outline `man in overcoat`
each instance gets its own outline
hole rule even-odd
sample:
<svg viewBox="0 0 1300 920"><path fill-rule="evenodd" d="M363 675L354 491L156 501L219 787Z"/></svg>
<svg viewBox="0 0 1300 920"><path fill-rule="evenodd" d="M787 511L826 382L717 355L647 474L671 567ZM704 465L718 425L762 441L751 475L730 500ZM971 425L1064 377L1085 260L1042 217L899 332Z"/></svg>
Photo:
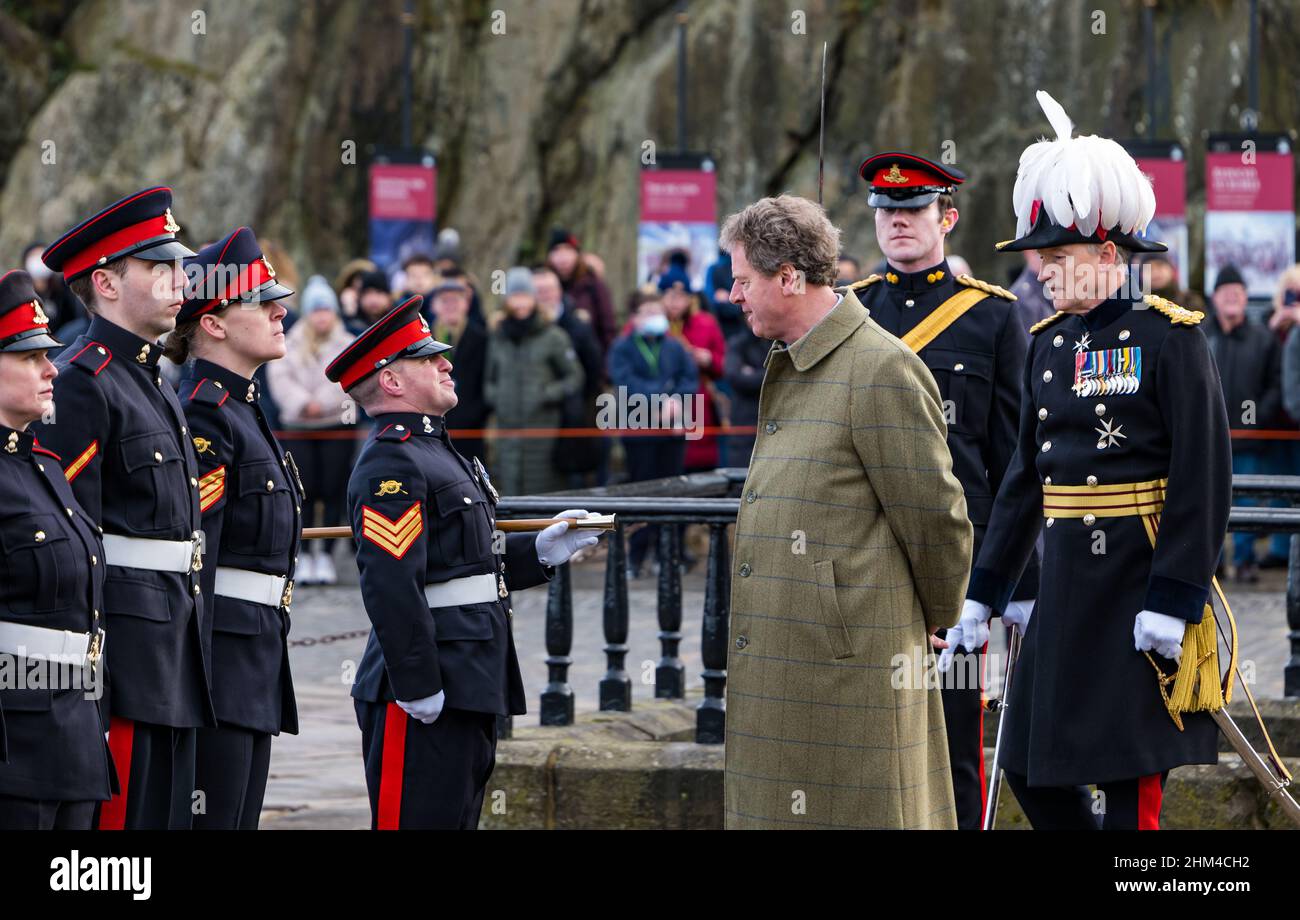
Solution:
<svg viewBox="0 0 1300 920"><path fill-rule="evenodd" d="M939 390L921 358L874 322L851 290L834 291L840 234L814 202L786 195L761 200L727 220L721 244L731 253L734 281L730 296L756 335L773 340L761 392L755 446L737 517L731 609L725 775L725 819L727 828L956 828L941 697L930 661L932 632L956 623L966 586L973 537L961 485L953 474Z"/></svg>

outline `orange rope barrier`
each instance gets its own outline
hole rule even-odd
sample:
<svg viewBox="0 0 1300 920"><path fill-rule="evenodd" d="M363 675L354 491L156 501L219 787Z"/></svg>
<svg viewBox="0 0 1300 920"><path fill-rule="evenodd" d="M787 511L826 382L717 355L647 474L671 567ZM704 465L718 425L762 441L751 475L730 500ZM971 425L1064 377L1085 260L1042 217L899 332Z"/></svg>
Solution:
<svg viewBox="0 0 1300 920"><path fill-rule="evenodd" d="M663 437L668 436L684 436L688 431L684 429L633 429L571 428L564 429L544 428L491 428L487 429L449 429L450 434L460 439L545 438L581 438L641 436ZM317 431L309 430L278 430L273 433L279 440L362 440L370 433L368 428ZM689 431L700 433L705 436L756 435L756 426L702 426Z"/></svg>

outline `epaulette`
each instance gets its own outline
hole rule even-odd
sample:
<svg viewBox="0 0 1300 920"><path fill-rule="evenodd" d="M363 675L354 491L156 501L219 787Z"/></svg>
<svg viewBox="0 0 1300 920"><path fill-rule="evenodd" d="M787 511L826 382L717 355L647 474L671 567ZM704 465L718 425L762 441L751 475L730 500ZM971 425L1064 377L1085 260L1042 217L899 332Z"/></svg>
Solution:
<svg viewBox="0 0 1300 920"><path fill-rule="evenodd" d="M412 432L407 428L403 426L396 426L391 424L387 426L376 435L376 440L393 441L405 441L410 437Z"/></svg>
<svg viewBox="0 0 1300 920"><path fill-rule="evenodd" d="M75 355L71 358L69 363L76 365L94 376L98 375L112 360L112 354L106 346L92 341L85 346Z"/></svg>
<svg viewBox="0 0 1300 920"><path fill-rule="evenodd" d="M1165 298L1153 294L1143 297L1145 303L1168 318L1175 325L1187 325L1192 326L1200 323L1204 318L1205 314L1201 311L1187 309Z"/></svg>
<svg viewBox="0 0 1300 920"><path fill-rule="evenodd" d="M846 290L855 291L863 290L872 285L882 280L882 276L874 273L867 277L846 286Z"/></svg>
<svg viewBox="0 0 1300 920"><path fill-rule="evenodd" d="M219 407L223 405L230 395L221 383L204 377L194 388L188 396L189 401Z"/></svg>
<svg viewBox="0 0 1300 920"><path fill-rule="evenodd" d="M977 289L994 296L1013 302L1019 298L1008 290L997 285L982 281L967 274L960 274L955 278L960 284Z"/></svg>
<svg viewBox="0 0 1300 920"><path fill-rule="evenodd" d="M1039 332L1047 328L1059 320L1071 315L1065 311L1059 311L1047 317L1031 326L1029 331L1031 335Z"/></svg>

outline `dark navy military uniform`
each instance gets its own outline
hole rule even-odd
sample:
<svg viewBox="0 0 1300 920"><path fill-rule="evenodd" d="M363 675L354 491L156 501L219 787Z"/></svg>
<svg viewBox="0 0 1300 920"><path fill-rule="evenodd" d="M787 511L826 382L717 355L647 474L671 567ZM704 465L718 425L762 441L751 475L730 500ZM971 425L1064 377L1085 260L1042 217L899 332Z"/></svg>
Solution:
<svg viewBox="0 0 1300 920"><path fill-rule="evenodd" d="M100 828L190 828L196 727L216 724L206 671L211 633L200 592L198 467L180 402L157 366L163 349L96 314L87 330L58 355L54 419L38 428L41 440L62 457L66 475L80 504L103 532L107 569L102 610L106 623L111 747L122 792L101 808ZM65 234L42 255L46 264L70 280L125 256L161 262L194 254L175 241L170 189L160 188L143 191L114 205Z"/></svg>
<svg viewBox="0 0 1300 920"><path fill-rule="evenodd" d="M73 495L57 455L39 445L32 434L0 425L0 628L0 829L89 829L97 803L115 792L101 709L103 634L101 616L104 577L103 548L95 525ZM48 320L26 272L12 271L0 278L0 350L9 361L61 345L49 335Z"/></svg>
<svg viewBox="0 0 1300 920"><path fill-rule="evenodd" d="M349 510L356 541L364 603L374 625L352 691L363 736L367 779L375 828L475 828L494 761L496 715L524 714L526 703L512 633L509 592L548 581L550 571L537 560L534 534L506 534L503 554L493 553L495 495L484 475L454 449L441 417L412 414L378 415L375 430L365 444L349 483ZM497 586L484 602L429 608L424 586L474 575ZM445 691L445 709L432 725L410 718L392 700L420 700Z"/></svg>
<svg viewBox="0 0 1300 920"><path fill-rule="evenodd" d="M1004 289L964 275L955 277L946 259L921 271L906 273L887 263L884 276L874 275L852 286L874 321L914 350L932 372L941 394L954 473L962 484L974 538L973 558L977 558L997 492L1013 454L1019 413L1020 383L1027 347L1027 336L1015 318L1014 295ZM986 792L983 746L983 650L975 659L962 653L941 689L959 829L980 829ZM966 178L962 171L912 154L888 151L865 159L858 172L869 184L869 206L891 209L925 209L942 195L953 195ZM1032 602L1037 593L1038 569L1036 556L1031 557L1013 599Z"/></svg>
<svg viewBox="0 0 1300 920"><path fill-rule="evenodd" d="M955 279L946 260L921 272L905 273L888 266L885 276L855 286L859 298L879 325L901 339L961 290L986 294L917 352L938 383L948 427L947 439L956 476L962 484L975 541L972 558L977 558L996 494L1015 449L1021 385L1028 336L1017 321L1012 295L1002 289L964 276ZM979 684L962 681L960 686L945 682L942 690L959 828L978 829L981 825L985 791L982 693ZM1038 564L1034 553L1011 599L1034 600L1038 587ZM960 662L952 674L964 669Z"/></svg>
<svg viewBox="0 0 1300 920"><path fill-rule="evenodd" d="M1117 295L1083 315L1057 314L1036 325L1024 376L1017 453L1002 483L967 595L977 601L1003 610L1031 551L1040 520L1046 523L1039 606L1028 624L1011 692L1000 764L1034 827L1097 827L1097 813L1081 784L1097 783L1107 796L1106 827L1151 827L1158 821L1160 785L1175 765L1217 762L1217 727L1205 712L1183 713L1181 731L1166 708L1152 663L1172 675L1175 662L1134 650L1134 617L1145 609L1199 624L1223 541L1231 498L1231 444L1219 379L1195 314L1156 298L1153 306Z"/></svg>
<svg viewBox="0 0 1300 920"><path fill-rule="evenodd" d="M218 727L199 730L196 787L206 795L206 809L195 817L195 827L256 829L265 790L273 734L299 732L287 647L294 569L299 550L303 498L292 461L273 436L260 407L256 383L214 363L200 359L189 367L179 389L199 462L205 552L202 576L203 594L212 607L212 687ZM269 586L280 588L275 598L251 596Z"/></svg>

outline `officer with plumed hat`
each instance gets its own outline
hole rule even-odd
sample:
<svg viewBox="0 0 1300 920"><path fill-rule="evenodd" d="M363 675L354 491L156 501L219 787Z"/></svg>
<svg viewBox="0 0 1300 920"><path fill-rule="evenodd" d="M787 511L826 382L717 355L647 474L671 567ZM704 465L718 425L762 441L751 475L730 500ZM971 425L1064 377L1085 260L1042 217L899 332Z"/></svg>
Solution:
<svg viewBox="0 0 1300 920"><path fill-rule="evenodd" d="M73 495L57 455L37 441L28 426L49 411L57 372L46 352L61 345L48 330L49 320L27 272L16 270L0 275L0 508L5 509L0 521L0 758L0 830L39 829L89 830L98 804L114 790L101 712L104 636L100 614L104 584L103 548L95 524Z"/></svg>
<svg viewBox="0 0 1300 920"><path fill-rule="evenodd" d="M58 356L53 416L39 427L41 440L61 456L65 474L79 502L103 534L106 577L100 611L107 637L109 736L120 792L100 808L99 828L190 828L197 727L215 725L208 675L210 624L200 591L201 548L198 466L181 404L157 365L164 351L158 340L172 330L184 298L183 258L194 253L178 241L170 188L153 186L114 203L60 236L41 256L49 268L62 274L93 316L89 328Z"/></svg>
<svg viewBox="0 0 1300 920"><path fill-rule="evenodd" d="M953 199L966 177L962 170L913 154L895 151L872 155L861 164L860 175L869 184L868 205L873 208L877 242L886 259L885 271L851 285L874 321L914 351L927 365L941 392L954 473L962 484L978 554L996 494L1012 457L1019 412L1020 380L1028 339L1017 319L1011 292L964 274L954 274L945 256L945 245L960 216ZM986 787L983 754L983 654L955 656L950 648L941 659L943 675L941 689L959 829L980 828ZM1037 560L1031 560L1007 610L1008 622L1028 616L1037 588Z"/></svg>
<svg viewBox="0 0 1300 920"><path fill-rule="evenodd" d="M458 403L446 344L435 341L420 313L422 298L417 295L399 305L359 336L325 371L376 421L349 480L348 499L364 605L373 626L352 690L362 735L366 778L375 829L476 829L487 782L495 763L496 717L527 711L513 638L510 592L545 582L578 549L596 543L596 535L573 530L563 520L536 534L494 534L497 493L480 461L467 461L453 445L443 416ZM565 518L586 517L583 510L563 512Z"/></svg>

